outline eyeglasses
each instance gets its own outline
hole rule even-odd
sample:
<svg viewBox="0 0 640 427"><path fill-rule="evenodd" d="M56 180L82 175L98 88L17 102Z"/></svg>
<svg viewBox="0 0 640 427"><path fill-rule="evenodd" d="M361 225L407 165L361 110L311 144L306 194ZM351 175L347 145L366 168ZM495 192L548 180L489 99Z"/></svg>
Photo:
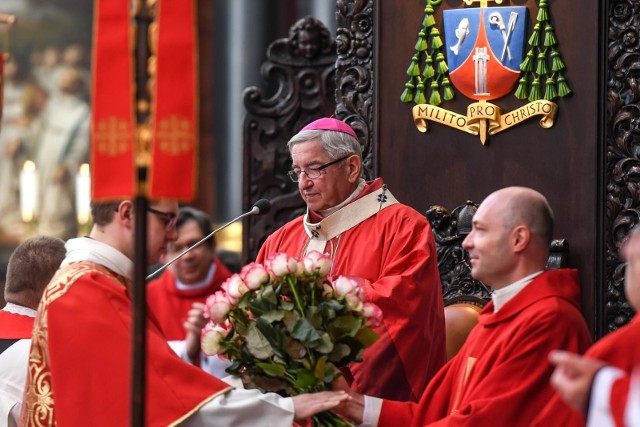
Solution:
<svg viewBox="0 0 640 427"><path fill-rule="evenodd" d="M304 172L308 179L315 179L321 177L321 171L341 161L346 159L353 154L348 155L332 161L323 165L316 167L303 169L299 168L295 168L287 172L288 177L294 182L298 182L302 173Z"/></svg>
<svg viewBox="0 0 640 427"><path fill-rule="evenodd" d="M165 219L165 228L168 233L175 228L177 220L177 214L172 212L168 212L162 211L149 207L147 207L147 211L154 214L159 216Z"/></svg>

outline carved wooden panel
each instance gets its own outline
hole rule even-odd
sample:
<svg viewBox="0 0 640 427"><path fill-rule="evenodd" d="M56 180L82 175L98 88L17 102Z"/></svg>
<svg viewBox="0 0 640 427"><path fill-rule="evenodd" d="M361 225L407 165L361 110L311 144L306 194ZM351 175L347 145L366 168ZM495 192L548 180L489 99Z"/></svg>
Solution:
<svg viewBox="0 0 640 427"><path fill-rule="evenodd" d="M367 180L377 177L378 169L376 156L377 150L373 145L374 117L374 83L375 79L374 70L374 0L337 0L337 33L336 38L338 59L336 65L336 96L337 100L336 117L346 122L356 131L363 149L363 157L364 173Z"/></svg>
<svg viewBox="0 0 640 427"><path fill-rule="evenodd" d="M606 146L605 187L606 195L605 226L606 234L604 239L605 251L605 289L600 296L605 299L606 329L611 331L627 323L634 313L625 298L623 285L624 273L624 266L617 252L629 230L640 222L640 69L638 65L640 58L640 1L634 0L607 1L608 21L607 69L606 118L607 123Z"/></svg>
<svg viewBox="0 0 640 427"><path fill-rule="evenodd" d="M314 18L306 16L291 27L288 38L277 39L268 47L267 60L262 66L261 74L274 95L266 97L258 87L247 88L243 95L247 113L244 124L244 159L243 210L248 211L254 202L264 197L272 201L271 211L265 215L245 218L243 225L243 263L253 260L267 236L286 222L302 214L305 210L305 206L298 192L296 184L290 181L286 173L292 166L286 142L306 124L320 117L333 115L335 111L335 42L326 26Z"/></svg>

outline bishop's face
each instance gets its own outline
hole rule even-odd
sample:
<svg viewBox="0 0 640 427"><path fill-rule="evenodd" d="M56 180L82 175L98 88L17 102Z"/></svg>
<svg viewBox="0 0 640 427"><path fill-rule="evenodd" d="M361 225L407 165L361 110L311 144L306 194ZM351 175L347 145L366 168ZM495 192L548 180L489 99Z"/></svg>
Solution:
<svg viewBox="0 0 640 427"><path fill-rule="evenodd" d="M299 177L298 188L301 195L310 210L317 211L322 211L336 206L345 200L355 190L359 178L358 157L354 155L321 170L318 178L310 179L304 171ZM310 168L317 168L336 160L331 158L321 147L317 140L312 140L295 144L291 151L292 160L294 169L306 170Z"/></svg>

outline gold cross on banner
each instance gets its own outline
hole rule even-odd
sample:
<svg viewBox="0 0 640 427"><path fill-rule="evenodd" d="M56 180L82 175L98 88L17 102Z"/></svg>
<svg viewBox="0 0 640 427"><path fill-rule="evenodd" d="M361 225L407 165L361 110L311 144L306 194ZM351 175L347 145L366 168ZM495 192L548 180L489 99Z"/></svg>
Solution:
<svg viewBox="0 0 640 427"><path fill-rule="evenodd" d="M485 9L490 1L494 1L497 4L501 4L502 2L502 0L464 0L465 3L470 6L471 5L474 3L480 3L480 7Z"/></svg>

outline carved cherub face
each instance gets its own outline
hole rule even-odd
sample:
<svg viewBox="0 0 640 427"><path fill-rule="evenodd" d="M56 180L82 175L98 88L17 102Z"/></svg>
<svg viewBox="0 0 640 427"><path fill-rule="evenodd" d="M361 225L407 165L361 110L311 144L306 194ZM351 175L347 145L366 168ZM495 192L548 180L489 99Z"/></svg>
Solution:
<svg viewBox="0 0 640 427"><path fill-rule="evenodd" d="M300 55L306 58L310 59L314 57L319 53L320 47L320 36L317 31L312 30L308 29L301 29L297 34L297 50Z"/></svg>

